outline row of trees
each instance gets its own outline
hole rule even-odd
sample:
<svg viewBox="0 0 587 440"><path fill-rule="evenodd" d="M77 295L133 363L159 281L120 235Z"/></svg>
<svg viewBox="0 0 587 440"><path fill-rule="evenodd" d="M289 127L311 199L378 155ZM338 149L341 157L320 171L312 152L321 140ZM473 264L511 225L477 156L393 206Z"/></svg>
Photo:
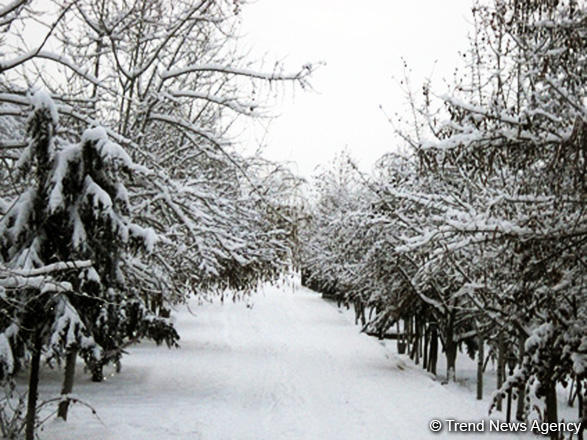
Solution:
<svg viewBox="0 0 587 440"><path fill-rule="evenodd" d="M264 110L258 103L276 81L306 86L312 68L308 65L290 75L277 64L271 73L259 72L239 54L236 38L241 2L236 0L167 1L61 0L50 2L15 0L0 8L0 186L0 380L9 381L26 366L30 367L25 438L32 440L37 423L39 370L43 359L51 364L65 361L64 380L59 415L66 419L77 359L81 355L96 381L102 380L102 369L109 361L119 364L124 348L145 338L176 347L179 339L169 315L170 306L185 300L190 295L229 290L237 296L268 280L273 280L296 264L292 250L298 236L292 203L299 181L285 168L256 156L244 157L227 134L236 117L264 117Z"/></svg>
<svg viewBox="0 0 587 440"><path fill-rule="evenodd" d="M304 239L307 283L343 296L365 318L365 329L383 334L401 320L411 356L435 373L439 339L447 361L447 381L454 380L459 347L479 359L478 398L482 397L483 370L488 357L497 361L499 391L493 397L493 407L501 408L503 397L513 394L518 400L517 418L525 419L535 410L544 421L557 422L557 386L571 387L571 401L578 401L579 420L586 423L587 371L587 272L586 268L587 240L587 116L585 83L587 10L576 0L556 1L496 0L474 6L475 27L469 51L464 54L468 67L448 95L434 96L428 84L423 87L422 100L410 99L414 120L408 130L398 130L411 152L404 157L390 153L379 160L372 176L362 175L345 155L339 157L334 168L317 177L315 202Z"/></svg>

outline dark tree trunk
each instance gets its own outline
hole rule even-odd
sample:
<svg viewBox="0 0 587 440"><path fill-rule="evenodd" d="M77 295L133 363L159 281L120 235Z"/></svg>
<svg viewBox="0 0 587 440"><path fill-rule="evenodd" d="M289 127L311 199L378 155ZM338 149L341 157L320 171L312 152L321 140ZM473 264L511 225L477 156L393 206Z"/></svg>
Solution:
<svg viewBox="0 0 587 440"><path fill-rule="evenodd" d="M568 398L568 402L567 402L569 407L573 407L574 406L574 402L577 392L576 393L575 382L575 378L574 376L571 380L569 393Z"/></svg>
<svg viewBox="0 0 587 440"><path fill-rule="evenodd" d="M419 350L420 340L419 327L419 323L417 318L415 318L414 321L414 335L412 348L411 355L412 360L414 360L415 364L419 364Z"/></svg>
<svg viewBox="0 0 587 440"><path fill-rule="evenodd" d="M479 332L478 337L478 345L479 345L478 349L477 370L477 400L483 400L483 377L484 355L484 338Z"/></svg>
<svg viewBox="0 0 587 440"><path fill-rule="evenodd" d="M507 392L507 399L506 418L506 422L509 423L510 423L511 419L511 415L512 397L512 391L510 387Z"/></svg>
<svg viewBox="0 0 587 440"><path fill-rule="evenodd" d="M308 271L302 268L301 271L301 285L304 287L308 287Z"/></svg>
<svg viewBox="0 0 587 440"><path fill-rule="evenodd" d="M498 335L498 342L497 365L497 389L499 390L502 386L505 380L505 352L503 332ZM502 399L501 395L497 397L496 404L496 408L498 411L502 411Z"/></svg>
<svg viewBox="0 0 587 440"><path fill-rule="evenodd" d="M362 326L365 326L366 322L365 311L364 304L359 300L354 300L353 302L355 313L355 324L357 325L360 321Z"/></svg>
<svg viewBox="0 0 587 440"><path fill-rule="evenodd" d="M423 363L422 368L428 370L429 358L429 351L428 353L429 347L429 333L430 333L428 328L424 328L424 338L423 359Z"/></svg>
<svg viewBox="0 0 587 440"><path fill-rule="evenodd" d="M449 339L447 338L445 350L446 354L447 366L447 375L446 377L447 383L454 382L456 379L456 367L457 347L457 343L452 340L452 334Z"/></svg>
<svg viewBox="0 0 587 440"><path fill-rule="evenodd" d="M42 343L39 330L36 330L34 338L34 344L31 362L31 366L29 379L29 383L27 407L25 434L25 440L34 440L35 433L36 411L38 396L38 389L40 369L40 362Z"/></svg>
<svg viewBox="0 0 587 440"><path fill-rule="evenodd" d="M578 435L578 439L583 440L583 435L584 429L587 423L587 410L584 405L584 392L582 388L582 384L581 380L577 380L577 385L578 407L578 413L579 419L582 423Z"/></svg>
<svg viewBox="0 0 587 440"><path fill-rule="evenodd" d="M417 321L417 330L416 328L417 334L417 363L419 363L422 356L423 335L423 331L422 320L420 319L418 320Z"/></svg>
<svg viewBox="0 0 587 440"><path fill-rule="evenodd" d="M68 395L72 392L73 388L77 355L77 350L72 350L67 353L65 367L64 378L61 393L62 396ZM60 402L58 409L58 417L62 418L63 420L67 420L67 415L70 402L69 399Z"/></svg>
<svg viewBox="0 0 587 440"><path fill-rule="evenodd" d="M557 423L558 421L557 405L556 384L555 382L548 382L546 385L545 399L546 401L546 418L548 423ZM553 430L550 436L551 440L558 440L558 432L555 430Z"/></svg>
<svg viewBox="0 0 587 440"><path fill-rule="evenodd" d="M412 319L410 318L406 319L408 320L404 320L404 327L406 330L405 335L406 333L406 341L408 346L412 339Z"/></svg>
<svg viewBox="0 0 587 440"><path fill-rule="evenodd" d="M102 382L104 377L103 376L103 362L99 360L91 364L91 375L92 373L91 380L94 382Z"/></svg>
<svg viewBox="0 0 587 440"><path fill-rule="evenodd" d="M437 374L438 345L438 337L436 325L432 323L430 338L430 345L429 366L428 371L435 375Z"/></svg>
<svg viewBox="0 0 587 440"><path fill-rule="evenodd" d="M450 315L449 322L447 328L445 342L445 352L447 363L447 368L446 379L447 383L454 382L456 377L456 366L457 348L457 344L454 340L454 323L456 316L456 312L453 310Z"/></svg>
<svg viewBox="0 0 587 440"><path fill-rule="evenodd" d="M520 386L518 390L517 397L517 401L516 418L519 422L524 420L525 406L525 386ZM518 344L519 358L518 360L520 365L522 364L525 350L525 339L523 336L519 336L518 340Z"/></svg>

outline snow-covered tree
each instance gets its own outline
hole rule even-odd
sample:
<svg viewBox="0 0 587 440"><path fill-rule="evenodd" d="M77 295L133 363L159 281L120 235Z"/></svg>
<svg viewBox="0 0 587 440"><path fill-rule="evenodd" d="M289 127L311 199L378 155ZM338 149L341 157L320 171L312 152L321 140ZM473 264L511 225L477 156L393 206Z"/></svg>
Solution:
<svg viewBox="0 0 587 440"><path fill-rule="evenodd" d="M149 167L154 172L147 177L138 175L128 187L130 202L137 207L129 215L139 224L153 228L162 237L157 251L148 262L157 269L151 270L135 260L124 261L136 282L160 293L149 307L165 311L164 303L180 300L187 291L200 292L226 286L246 290L290 266L289 258L277 258L290 244L282 232L284 216L264 214L277 211L271 199L262 195L268 190L249 159L239 154L227 132L236 117L264 117L262 100L269 86L277 82L290 82L305 86L312 67L308 65L293 73L286 73L280 65L274 65L269 73L262 72L240 55L236 41L241 3L232 1L138 1L131 4L105 1L56 2L54 9L42 16L47 23L47 36L33 50L22 48L8 52L0 63L7 77L16 78L10 92L0 97L6 105L17 106L27 104L19 93L30 83L43 83L57 100L63 128L61 135L73 142L79 142L78 133L99 119L113 139L126 148L133 160ZM40 73L54 70L62 74L53 77ZM23 15L21 21L31 22L29 15ZM290 193L295 186L281 188ZM293 221L286 228L296 228Z"/></svg>
<svg viewBox="0 0 587 440"><path fill-rule="evenodd" d="M451 371L458 347L464 343L470 355L478 353L480 382L485 356L497 359L499 392L494 395L496 408L507 391L518 395L517 418L529 417L532 409L542 401L546 408L538 415L549 422L557 422L556 385L574 382L579 398L580 418L584 421L586 297L585 242L585 132L587 125L585 103L585 9L578 1L497 1L477 3L472 13L476 24L467 58L468 68L449 93L436 98L429 84L424 85L422 106L411 95L415 124L401 135L411 149L407 159L399 160L391 154L381 160L376 176L363 179L373 195L372 209L360 208L362 222L342 231L335 231L331 219L338 210L315 211L315 229L305 245L316 259L338 280L346 271L356 286L345 284L347 297L358 291L365 304L374 308L370 325L384 332L396 319L407 319L407 331L415 342L432 331L439 334ZM518 365L516 372L507 378L506 359ZM358 249L363 258L348 255L347 248Z"/></svg>
<svg viewBox="0 0 587 440"><path fill-rule="evenodd" d="M18 162L18 168L28 181L27 187L0 221L1 253L5 266L17 271L37 271L41 268L74 260L89 262L80 267L67 267L70 271L51 275L57 281L12 291L15 297L5 296L6 325L2 334L13 347L12 359L25 354L21 347L32 353L27 436L33 430L40 355L45 350L49 360L67 358L64 394L71 393L76 356L78 351L90 366L95 380L101 380L103 363L119 360L124 344L146 337L175 346L178 336L170 322L151 313L143 300L146 293L126 281L121 263L124 256L152 251L156 238L155 232L128 221L128 197L126 188L119 176L121 172L148 173L146 169L135 165L122 148L109 140L104 129L94 128L85 131L79 144L57 146L54 135L58 120L57 110L51 100L44 92L37 92L30 98L34 108L28 123L29 143ZM66 415L66 405L61 411Z"/></svg>
<svg viewBox="0 0 587 440"><path fill-rule="evenodd" d="M290 82L305 86L311 69L309 65L290 75L277 65L268 73L261 72L239 55L235 44L240 5L232 1L131 2L100 1L54 2L50 6L34 1L14 2L0 10L2 40L7 42L0 56L0 134L2 165L3 254L7 264L44 265L77 257L92 262L90 267L58 273L71 293L56 310L75 310L84 326L78 329L100 349L81 352L98 380L103 362L119 360L123 347L145 336L172 343L178 338L167 319L171 302L183 301L190 292L198 294L226 289L236 292L249 291L265 280L272 280L291 267L296 238L295 205L288 200L300 182L278 166L239 154L227 131L236 117L261 117L261 95L276 82ZM42 85L57 104L46 107L54 123L59 114L59 125L47 123L44 132L55 144L40 165L44 178L24 171L36 170L34 149L23 141L29 103L26 90ZM40 256L24 252L26 246L37 251L23 233L14 237L13 224L38 218L26 218L27 198L33 187L45 192L47 240ZM70 368L80 344L63 343L54 358L66 357L66 376L74 374ZM22 26L38 29L39 40L23 39ZM75 201L87 191L95 191L96 203ZM131 174L122 186L119 173ZM95 184L86 188L88 175ZM102 125L104 129L85 130Z"/></svg>
<svg viewBox="0 0 587 440"><path fill-rule="evenodd" d="M470 61L475 72L473 93L465 82L458 84L454 95L442 98L452 117L443 125L429 121L437 140L419 143L419 152L429 167L459 175L463 190L454 194L463 208L454 210L450 220L444 223L454 238L442 245L450 250L458 242L471 251L474 258L456 259L454 266L460 268L480 308L514 340L528 338L516 355L525 355L521 368L512 380L507 381L504 390L515 386L545 400L547 421L557 421L555 384L576 381L584 391L585 310L586 274L581 255L585 255L585 132L586 122L584 69L586 61L584 46L585 9L576 1L550 2L521 2L497 1L487 6L480 5L474 10L479 24L478 43ZM487 261L487 253L501 260L498 264ZM467 192L475 196L472 200L466 197Z"/></svg>
<svg viewBox="0 0 587 440"><path fill-rule="evenodd" d="M429 129L429 135L408 137L418 158L420 171L434 179L434 185L423 189L420 203L434 210L429 227L409 238L408 247L411 251L426 250L430 258L424 265L436 272L435 283L443 272L458 282L458 293L477 309L476 318L498 354L498 372L502 383L505 375L504 358L515 356L522 365L517 373L505 383L503 391L515 388L519 396L526 394L529 404L536 396L546 403L545 417L550 422L557 421L555 384L576 381L579 389L584 389L584 340L585 314L582 308L585 298L585 268L580 256L585 253L584 179L585 161L585 83L580 77L585 65L585 53L581 44L586 11L576 2L519 2L497 1L488 5L480 4L473 11L478 25L469 58L471 73L455 86L454 92L441 98L444 106L440 111L432 109L429 87L424 87L425 101L421 114ZM499 403L503 393L497 393L495 401ZM526 405L526 415L532 405ZM444 113L449 117L441 122Z"/></svg>

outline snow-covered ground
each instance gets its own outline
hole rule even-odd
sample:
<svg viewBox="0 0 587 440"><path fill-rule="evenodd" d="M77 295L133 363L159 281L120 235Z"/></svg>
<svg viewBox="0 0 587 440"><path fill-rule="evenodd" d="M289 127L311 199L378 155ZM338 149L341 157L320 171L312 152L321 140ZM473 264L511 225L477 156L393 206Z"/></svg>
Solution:
<svg viewBox="0 0 587 440"><path fill-rule="evenodd" d="M93 405L97 411L99 419L83 406L76 405L71 408L69 422L49 421L41 433L41 438L51 440L86 440L251 439L314 439L321 440L368 439L415 440L429 438L464 438L527 439L536 437L529 434L431 433L429 423L432 419L470 421L478 421L487 417L487 402L477 402L472 392L462 385L443 386L404 358L394 354L395 343L384 344L363 334L334 306L307 289L268 288L254 296L249 303L208 304L180 310L177 314L177 327L182 337L180 349L169 349L144 343L132 348L130 356L124 357L122 373L109 375L103 384L92 383L79 365L75 394ZM46 369L42 377L42 398L58 393L61 372Z"/></svg>

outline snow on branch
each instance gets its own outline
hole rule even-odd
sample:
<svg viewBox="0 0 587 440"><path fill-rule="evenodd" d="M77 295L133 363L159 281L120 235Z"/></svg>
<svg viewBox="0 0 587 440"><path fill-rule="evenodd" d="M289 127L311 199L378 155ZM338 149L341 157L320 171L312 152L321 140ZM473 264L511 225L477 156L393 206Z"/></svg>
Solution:
<svg viewBox="0 0 587 440"><path fill-rule="evenodd" d="M89 333L78 312L72 305L66 295L61 294L55 299L54 308L55 317L51 327L49 346L56 355L65 348L69 348L73 346L78 346L83 350L91 350L96 358L100 358L101 350L93 338Z"/></svg>
<svg viewBox="0 0 587 440"><path fill-rule="evenodd" d="M0 93L0 102L3 102L22 106L26 106L30 105L30 100L28 99L23 95L12 93Z"/></svg>
<svg viewBox="0 0 587 440"><path fill-rule="evenodd" d="M299 72L289 74L283 73L264 73L248 69L236 68L219 64L212 63L208 64L198 64L187 66L183 68L164 70L160 75L162 79L167 79L195 72L208 72L221 73L259 79L269 81L293 81L297 80L302 81L315 70L311 64L305 64Z"/></svg>
<svg viewBox="0 0 587 440"><path fill-rule="evenodd" d="M88 268L92 266L92 262L89 260L79 260L77 261L71 261L54 263L37 268L25 269L14 269L4 266L0 266L0 278L13 275L25 277L32 277L42 275L46 275L67 270Z"/></svg>
<svg viewBox="0 0 587 440"><path fill-rule="evenodd" d="M502 111L498 114L490 109L472 104L459 99L453 96L443 95L439 97L446 103L454 107L459 108L468 112L480 115L491 119L495 119L513 125L520 125L524 122L518 117L509 115Z"/></svg>
<svg viewBox="0 0 587 440"><path fill-rule="evenodd" d="M220 147L224 142L218 139L215 134L210 132L207 130L187 121L170 115L154 113L149 116L151 120L163 122L181 128L197 135L207 140L216 146Z"/></svg>
<svg viewBox="0 0 587 440"><path fill-rule="evenodd" d="M256 102L245 102L239 101L239 99L235 97L230 97L199 92L194 90L176 90L168 92L170 96L176 98L187 98L200 99L228 108L238 113L239 113L251 116L258 116L254 112L258 105Z"/></svg>
<svg viewBox="0 0 587 440"><path fill-rule="evenodd" d="M14 0L14 1L4 6L0 7L0 18L6 17L9 14L16 11L20 7L25 5L29 0ZM4 24L0 22L0 25Z"/></svg>
<svg viewBox="0 0 587 440"><path fill-rule="evenodd" d="M45 46L56 28L68 11L77 1L73 0L66 6L65 6L57 18L49 27L48 31L39 45L36 49L5 63L0 63L0 73L18 66L41 55L43 47ZM10 5L5 9L9 11L5 13L7 14L1 15L4 11L0 10L0 18L11 12ZM21 5L17 4L12 10L19 8L25 2L21 2ZM7 23L10 23L10 19L8 19ZM14 2L18 4L18 1ZM0 23L1 25L5 23Z"/></svg>

